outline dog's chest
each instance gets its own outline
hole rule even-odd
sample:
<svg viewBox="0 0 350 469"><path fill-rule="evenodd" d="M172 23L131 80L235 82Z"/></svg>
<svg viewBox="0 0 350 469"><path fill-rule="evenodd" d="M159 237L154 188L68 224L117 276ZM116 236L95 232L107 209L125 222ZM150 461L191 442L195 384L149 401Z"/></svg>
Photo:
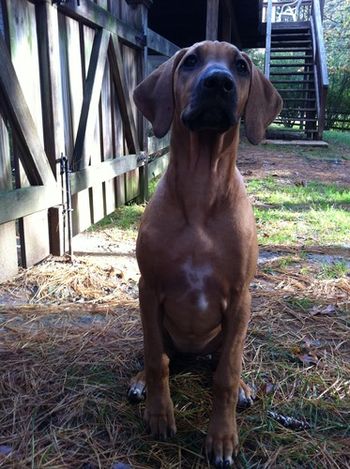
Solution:
<svg viewBox="0 0 350 469"><path fill-rule="evenodd" d="M203 263L195 265L191 257L189 257L181 266L181 274L183 275L184 287L184 296L192 296L194 301L197 305L197 310L204 312L208 309L209 303L207 283L213 279L213 267L208 263Z"/></svg>

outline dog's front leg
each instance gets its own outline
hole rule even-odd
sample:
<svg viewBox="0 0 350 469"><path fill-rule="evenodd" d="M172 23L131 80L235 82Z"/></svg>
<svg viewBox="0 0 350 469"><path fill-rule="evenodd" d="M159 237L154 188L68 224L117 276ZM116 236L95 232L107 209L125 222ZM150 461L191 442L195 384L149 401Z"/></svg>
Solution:
<svg viewBox="0 0 350 469"><path fill-rule="evenodd" d="M144 337L144 353L145 369L147 393L146 398L146 406L144 418L150 432L154 437L164 440L169 436L173 436L176 432L173 405L170 395L169 382L169 358L165 351L164 343L163 322L161 307L159 300L154 290L147 287L141 278L139 286L139 294L141 314Z"/></svg>
<svg viewBox="0 0 350 469"><path fill-rule="evenodd" d="M249 291L247 289L235 295L227 309L224 313L223 324L223 341L220 358L213 379L213 405L206 443L206 451L208 456L214 463L218 467L230 467L233 463L232 455L237 456L239 445L236 421L236 411L242 364L243 347L250 315L250 310L251 300Z"/></svg>

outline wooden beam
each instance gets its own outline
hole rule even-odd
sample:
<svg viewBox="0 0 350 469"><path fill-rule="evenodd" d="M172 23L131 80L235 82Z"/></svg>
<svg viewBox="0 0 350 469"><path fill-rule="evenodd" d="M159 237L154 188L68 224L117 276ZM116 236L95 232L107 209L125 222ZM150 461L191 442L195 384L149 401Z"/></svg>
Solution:
<svg viewBox="0 0 350 469"><path fill-rule="evenodd" d="M0 214L0 224L4 223L24 217L56 205L61 204L61 194L60 190L56 184L49 187L43 186L31 186L4 192L0 192L0 205L1 209Z"/></svg>
<svg viewBox="0 0 350 469"><path fill-rule="evenodd" d="M219 0L207 0L207 5L206 28L206 39L209 40L217 40L218 38L218 27L219 5Z"/></svg>
<svg viewBox="0 0 350 469"><path fill-rule="evenodd" d="M148 28L147 31L147 47L152 50L168 57L173 56L180 48L155 32Z"/></svg>
<svg viewBox="0 0 350 469"><path fill-rule="evenodd" d="M144 46L144 37L142 31L136 29L122 22L103 8L97 5L92 0L81 0L78 2L74 1L65 3L58 6L58 11L88 26L96 28L97 27L102 28L113 34L117 34L123 41L136 47L141 48Z"/></svg>
<svg viewBox="0 0 350 469"><path fill-rule="evenodd" d="M266 37L265 52L264 73L266 78L269 79L270 75L271 50L271 46L272 24L272 0L268 0L267 14L266 23Z"/></svg>
<svg viewBox="0 0 350 469"><path fill-rule="evenodd" d="M73 169L82 169L89 164L83 157L84 144L86 135L93 133L94 127L98 113L98 107L101 91L109 41L110 41L110 33L105 30L101 30L96 33L92 49L87 77L85 82L82 108L78 128L76 139L73 152L73 157L72 161Z"/></svg>
<svg viewBox="0 0 350 469"><path fill-rule="evenodd" d="M31 184L55 184L55 179L43 147L40 140L36 127L24 96L4 40L0 34L0 89L2 93L2 97L1 102L5 105L8 116L15 132L18 138L19 144L22 150L21 155L21 161L25 170L28 179Z"/></svg>
<svg viewBox="0 0 350 469"><path fill-rule="evenodd" d="M56 161L61 155L65 148L64 125L64 115L62 97L61 64L60 58L58 16L57 9L47 2L43 2L36 5L36 19L38 42L40 46L38 49L40 70L41 92L42 113L44 117L43 123L44 147L56 180L60 177L59 172L59 166ZM62 219L62 207L53 207L49 209L49 221L50 252L55 255L63 255L65 244L64 234Z"/></svg>
<svg viewBox="0 0 350 469"><path fill-rule="evenodd" d="M112 76L114 80L124 127L125 131L125 135L129 149L134 153L138 153L140 147L139 145L135 122L132 110L129 91L127 87L124 73L123 62L118 38L116 35L112 35L109 50L109 57L111 66Z"/></svg>
<svg viewBox="0 0 350 469"><path fill-rule="evenodd" d="M228 42L232 42L232 29L233 11L232 2L229 0L224 0L222 3L222 31L221 40Z"/></svg>
<svg viewBox="0 0 350 469"><path fill-rule="evenodd" d="M57 180L59 167L58 168L57 161L65 147L64 130L64 115L62 101L61 68L60 59L58 19L57 9L53 7L47 1L36 5L36 18L38 41L40 45L38 49L39 54L40 72L41 90L42 112L44 117L43 122L44 147L52 168Z"/></svg>
<svg viewBox="0 0 350 469"><path fill-rule="evenodd" d="M100 183L104 182L143 166L144 162L143 154L136 154L132 155L126 155L109 160L106 161L97 166L91 167L75 172L71 174L71 190L72 194L76 193Z"/></svg>

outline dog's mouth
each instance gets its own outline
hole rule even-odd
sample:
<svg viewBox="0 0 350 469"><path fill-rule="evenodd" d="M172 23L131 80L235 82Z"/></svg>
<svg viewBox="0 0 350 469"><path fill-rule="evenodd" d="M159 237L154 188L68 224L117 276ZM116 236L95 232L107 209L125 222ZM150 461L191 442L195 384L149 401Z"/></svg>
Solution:
<svg viewBox="0 0 350 469"><path fill-rule="evenodd" d="M184 125L190 130L196 132L206 130L210 130L219 133L223 133L233 126L235 122L233 112L219 106L212 105L210 106L204 106L193 109L185 109L181 115L181 119Z"/></svg>

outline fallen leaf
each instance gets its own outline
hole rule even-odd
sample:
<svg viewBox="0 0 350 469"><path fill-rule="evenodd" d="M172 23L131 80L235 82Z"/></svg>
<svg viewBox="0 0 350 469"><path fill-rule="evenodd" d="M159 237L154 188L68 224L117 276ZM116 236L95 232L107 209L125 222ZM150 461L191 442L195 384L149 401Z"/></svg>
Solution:
<svg viewBox="0 0 350 469"><path fill-rule="evenodd" d="M12 451L12 448L10 446L4 445L0 445L0 455L8 456Z"/></svg>
<svg viewBox="0 0 350 469"><path fill-rule="evenodd" d="M314 306L309 312L309 314L312 316L319 315L332 315L336 313L336 307L333 305L331 304L327 306Z"/></svg>
<svg viewBox="0 0 350 469"><path fill-rule="evenodd" d="M319 359L316 354L312 352L310 352L306 353L297 355L297 358L305 365L314 365L318 364L319 360Z"/></svg>
<svg viewBox="0 0 350 469"><path fill-rule="evenodd" d="M123 463L119 462L113 464L111 469L131 469L131 466L128 464Z"/></svg>
<svg viewBox="0 0 350 469"><path fill-rule="evenodd" d="M275 420L283 426L287 428L290 428L294 430L304 430L310 428L310 427L309 423L304 420L300 420L293 417L282 415L284 414L277 413L273 411L268 411L267 413L269 417L273 418Z"/></svg>
<svg viewBox="0 0 350 469"><path fill-rule="evenodd" d="M257 396L264 396L272 394L274 392L276 388L276 384L270 382L266 382L261 385L259 390L257 394L259 395Z"/></svg>

